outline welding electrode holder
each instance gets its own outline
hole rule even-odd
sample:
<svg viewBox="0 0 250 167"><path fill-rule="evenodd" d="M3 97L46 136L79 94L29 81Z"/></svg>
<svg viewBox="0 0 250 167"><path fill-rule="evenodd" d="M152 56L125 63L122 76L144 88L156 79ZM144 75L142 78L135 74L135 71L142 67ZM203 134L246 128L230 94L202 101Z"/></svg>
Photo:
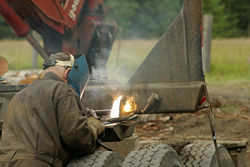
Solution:
<svg viewBox="0 0 250 167"><path fill-rule="evenodd" d="M103 119L105 120L102 124L105 128L105 136L99 136L99 140L97 142L98 145L103 147L108 150L112 150L111 149L105 146L102 142L103 141L120 141L132 135L133 134L136 123L138 116L138 114L148 114L153 113L157 109L159 105L160 99L158 95L154 93L148 99L147 103L144 108L144 109L139 112L135 111L131 115L127 116L123 116L116 118ZM98 116L99 115L106 115L108 110L95 110Z"/></svg>
<svg viewBox="0 0 250 167"><path fill-rule="evenodd" d="M106 121L101 124L106 127L105 134L106 135L106 132L108 136L107 136L98 137L100 138L96 141L98 146L100 146L109 151L114 151L112 150L114 149L110 148L103 143L101 142L106 140L108 140L106 141L113 140L118 137L118 140L122 140L124 138L131 136L133 133L137 118L138 118L138 115L135 114L148 114L152 113L158 108L160 100L160 97L156 94L154 93L148 98L147 103L143 110L139 111L141 112L137 112L135 111L133 115L128 116L124 117L113 118ZM96 113L100 113L106 115L103 113L106 113L106 110L101 110Z"/></svg>
<svg viewBox="0 0 250 167"><path fill-rule="evenodd" d="M138 110L133 112L133 115L132 115L125 117L112 118L110 119L105 123L103 124L108 124L108 122L112 123L117 122L130 120L130 117L133 117L134 114L150 114L155 112L159 106L161 100L158 94L154 93L153 92L149 98L148 97L147 103L143 109L142 110L138 109ZM94 110L97 115L98 116L100 117L109 115L111 111L111 109L103 109L99 110Z"/></svg>
<svg viewBox="0 0 250 167"><path fill-rule="evenodd" d="M155 112L159 106L160 104L161 99L160 98L158 94L154 93L153 92L149 98L148 97L147 103L143 110L135 112L135 114L151 114Z"/></svg>

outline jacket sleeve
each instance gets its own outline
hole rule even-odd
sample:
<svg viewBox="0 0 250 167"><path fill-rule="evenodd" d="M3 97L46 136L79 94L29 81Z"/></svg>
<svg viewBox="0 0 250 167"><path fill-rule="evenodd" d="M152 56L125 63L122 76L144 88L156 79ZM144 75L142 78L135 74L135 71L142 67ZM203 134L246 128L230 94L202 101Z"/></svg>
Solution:
<svg viewBox="0 0 250 167"><path fill-rule="evenodd" d="M79 96L77 96L72 92L67 92L62 98L58 99L58 100L56 104L56 109L58 125L59 130L61 139L66 146L69 150L70 151L76 152L80 152L82 154L86 154L94 152L96 145L96 141L95 141L93 133L91 129L87 124L87 118L83 112L81 110L82 108L80 103Z"/></svg>

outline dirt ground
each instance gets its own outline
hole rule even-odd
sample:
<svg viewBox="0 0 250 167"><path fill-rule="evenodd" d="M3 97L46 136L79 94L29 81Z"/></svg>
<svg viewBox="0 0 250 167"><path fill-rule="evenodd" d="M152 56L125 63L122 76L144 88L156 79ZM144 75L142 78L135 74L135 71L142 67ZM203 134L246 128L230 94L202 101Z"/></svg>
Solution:
<svg viewBox="0 0 250 167"><path fill-rule="evenodd" d="M242 86L237 85L215 86L208 86L209 95L215 117L217 139L220 141L227 140L235 141L242 140L240 141L246 140L250 141L250 84ZM192 114L190 113L180 114L156 115L152 115L149 117L143 118L140 124L138 124L136 129L136 133L139 137L139 140L157 139L164 140L211 140L211 132L209 123L207 115L205 111L201 111ZM250 142L248 142L247 161L248 166L250 166Z"/></svg>
<svg viewBox="0 0 250 167"><path fill-rule="evenodd" d="M217 85L208 85L208 89L211 103L213 107L213 111L215 116L216 130L217 139L220 141L226 140L237 141L249 140L248 146L247 157L246 157L248 166L250 166L250 83L241 84L233 83L235 84ZM157 115L147 115L140 118L140 123L138 124L135 132L139 137L140 141L151 139L160 140L183 140L187 141L198 140L211 140L211 131L206 111L200 111L196 113L175 114ZM25 76L25 72L19 74L22 76ZM22 77L18 77L22 79Z"/></svg>

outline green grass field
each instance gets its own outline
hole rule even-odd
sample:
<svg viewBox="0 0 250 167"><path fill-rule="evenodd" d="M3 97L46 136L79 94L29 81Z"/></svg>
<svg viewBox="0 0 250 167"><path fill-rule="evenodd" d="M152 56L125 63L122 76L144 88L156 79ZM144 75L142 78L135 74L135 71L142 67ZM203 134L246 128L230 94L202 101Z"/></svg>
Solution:
<svg viewBox="0 0 250 167"><path fill-rule="evenodd" d="M212 41L211 56L211 63L210 72L206 74L206 82L214 84L234 83L250 84L250 38L247 39L217 39ZM109 63L110 71L118 71L114 74L120 74L128 78L136 69L154 46L157 40L134 40L132 41L127 40L123 41L116 41L112 51Z"/></svg>
<svg viewBox="0 0 250 167"><path fill-rule="evenodd" d="M211 69L210 73L206 74L206 82L214 84L235 83L250 84L250 38L246 39L217 39L212 41L211 60ZM116 40L111 53L110 58L108 62L108 69L111 78L122 78L123 81L130 77L137 68L153 47L158 40L147 40L135 39L133 40ZM2 40L0 43L0 56L5 57L9 64L9 69L13 69L17 70L24 69L31 69L31 55L32 51L30 45L26 41L22 40ZM39 57L38 63L40 68L42 68L43 59Z"/></svg>
<svg viewBox="0 0 250 167"><path fill-rule="evenodd" d="M7 60L9 65L9 69L15 70L26 69L30 69L32 64L32 51L31 47L27 41L23 40L0 40L0 55L1 57L5 57ZM38 62L39 66L39 68L42 68L43 59L39 56Z"/></svg>
<svg viewBox="0 0 250 167"><path fill-rule="evenodd" d="M211 55L212 55L211 62L211 72L206 75L206 78L208 82L216 83L225 82L232 82L232 83L236 82L249 83L250 81L250 39L225 39L223 40L215 40L212 42L212 46Z"/></svg>

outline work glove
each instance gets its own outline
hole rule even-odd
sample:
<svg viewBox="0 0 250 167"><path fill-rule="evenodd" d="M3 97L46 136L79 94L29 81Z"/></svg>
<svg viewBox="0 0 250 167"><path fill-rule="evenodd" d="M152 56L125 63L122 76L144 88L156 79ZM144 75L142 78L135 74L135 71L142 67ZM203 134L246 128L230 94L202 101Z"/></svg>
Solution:
<svg viewBox="0 0 250 167"><path fill-rule="evenodd" d="M97 140L97 137L103 133L105 129L104 126L102 126L101 122L95 118L93 117L89 117L87 118L87 122L88 126L92 129L94 135L94 139Z"/></svg>
<svg viewBox="0 0 250 167"><path fill-rule="evenodd" d="M87 107L85 109L87 117L93 117L97 119L99 119L99 118L96 113L95 110L91 109Z"/></svg>

